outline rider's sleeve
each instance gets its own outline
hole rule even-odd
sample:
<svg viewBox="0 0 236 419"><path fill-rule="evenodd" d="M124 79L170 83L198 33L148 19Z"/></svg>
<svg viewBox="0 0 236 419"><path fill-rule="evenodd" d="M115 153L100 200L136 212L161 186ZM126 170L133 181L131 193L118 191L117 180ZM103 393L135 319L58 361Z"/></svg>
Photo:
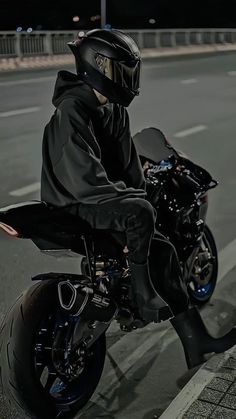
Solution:
<svg viewBox="0 0 236 419"><path fill-rule="evenodd" d="M119 107L119 111L120 115L119 120L119 127L118 138L120 145L120 156L124 170L122 178L127 186L139 189L140 188L145 190L145 181L143 171L139 157L132 138L130 130L130 125L128 113L126 109L120 106Z"/></svg>
<svg viewBox="0 0 236 419"><path fill-rule="evenodd" d="M100 203L125 197L145 197L145 191L139 188L128 187L123 181L113 182L109 181L104 168L101 163L100 149L91 130L78 115L75 108L71 107L67 112L58 113L57 119L54 124L55 136L59 145L59 153L57 153L57 159L53 166L54 173L61 184L73 197L77 201L83 203L91 204Z"/></svg>

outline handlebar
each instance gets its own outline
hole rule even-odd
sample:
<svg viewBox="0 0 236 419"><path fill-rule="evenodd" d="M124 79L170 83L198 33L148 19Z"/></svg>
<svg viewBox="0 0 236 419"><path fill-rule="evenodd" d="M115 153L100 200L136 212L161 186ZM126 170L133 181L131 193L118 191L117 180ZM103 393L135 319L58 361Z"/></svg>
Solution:
<svg viewBox="0 0 236 419"><path fill-rule="evenodd" d="M208 178L205 178L204 173L197 171L195 174L193 168L191 167L195 165L191 162L190 169L186 168L186 164L188 161L178 160L175 156L171 155L167 160L162 160L158 165L150 164L146 170L146 176L147 180L154 185L166 183L170 179L175 181L179 186L196 192L205 191L215 188L218 184L218 182L212 179L208 173ZM204 169L201 170L204 172Z"/></svg>

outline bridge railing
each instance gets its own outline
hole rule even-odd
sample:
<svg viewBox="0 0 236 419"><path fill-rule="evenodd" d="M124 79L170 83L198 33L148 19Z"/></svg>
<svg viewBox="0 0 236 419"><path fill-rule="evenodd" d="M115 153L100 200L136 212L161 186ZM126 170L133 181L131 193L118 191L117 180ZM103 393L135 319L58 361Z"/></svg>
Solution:
<svg viewBox="0 0 236 419"><path fill-rule="evenodd" d="M135 40L141 49L150 48L159 49L157 50L172 48L197 46L212 45L236 44L236 29L196 29L176 29L154 30L126 30L125 32L131 35ZM78 31L35 31L31 33L23 32L18 33L13 31L4 32L0 31L0 58L33 56L48 55L69 54L70 52L66 44L70 41L76 38Z"/></svg>

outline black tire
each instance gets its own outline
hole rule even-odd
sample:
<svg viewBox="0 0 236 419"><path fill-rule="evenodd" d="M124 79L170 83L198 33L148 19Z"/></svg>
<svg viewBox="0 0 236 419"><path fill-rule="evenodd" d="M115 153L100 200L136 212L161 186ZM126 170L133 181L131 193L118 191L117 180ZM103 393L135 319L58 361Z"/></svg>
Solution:
<svg viewBox="0 0 236 419"><path fill-rule="evenodd" d="M92 346L93 351L84 372L88 375L82 377L84 381L77 385L82 389L80 396L69 404L66 409L66 414L62 404L57 405L57 400L44 390L36 374L34 358L35 337L43 318L58 309L58 303L55 297L57 289L55 279L43 282L37 283L21 295L5 317L0 332L0 419L30 419L34 418L51 419L56 418L59 412L62 412L60 418L67 418L72 417L88 402L95 390L99 382L103 369L105 359L106 347L105 333Z"/></svg>
<svg viewBox="0 0 236 419"><path fill-rule="evenodd" d="M199 293L199 295L195 292L193 290L190 286L190 284L188 284L188 290L190 299L193 304L198 306L202 306L209 302L214 292L217 283L218 271L218 254L216 245L214 237L210 229L206 224L205 227L203 239L213 259L212 262L211 272L210 273L208 282L209 290L204 294ZM194 281L194 277L192 277L193 279Z"/></svg>

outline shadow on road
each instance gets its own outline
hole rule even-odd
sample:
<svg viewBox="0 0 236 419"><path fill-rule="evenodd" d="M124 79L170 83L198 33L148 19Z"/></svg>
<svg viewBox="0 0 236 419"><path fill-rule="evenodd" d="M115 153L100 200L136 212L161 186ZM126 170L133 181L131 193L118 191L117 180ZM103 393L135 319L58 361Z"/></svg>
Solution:
<svg viewBox="0 0 236 419"><path fill-rule="evenodd" d="M144 379L151 369L153 365L156 360L156 354L150 359L146 362L144 362L140 368L135 371L129 379L122 372L114 359L108 354L109 359L114 369L119 385L117 388L117 382L111 386L112 387L103 394L99 394L100 398L103 402L104 408L99 404L95 403L91 404L89 408L81 415L77 418L84 419L105 418L114 419L119 417L122 418L122 410L124 409L136 400L139 396L135 390L138 383Z"/></svg>

